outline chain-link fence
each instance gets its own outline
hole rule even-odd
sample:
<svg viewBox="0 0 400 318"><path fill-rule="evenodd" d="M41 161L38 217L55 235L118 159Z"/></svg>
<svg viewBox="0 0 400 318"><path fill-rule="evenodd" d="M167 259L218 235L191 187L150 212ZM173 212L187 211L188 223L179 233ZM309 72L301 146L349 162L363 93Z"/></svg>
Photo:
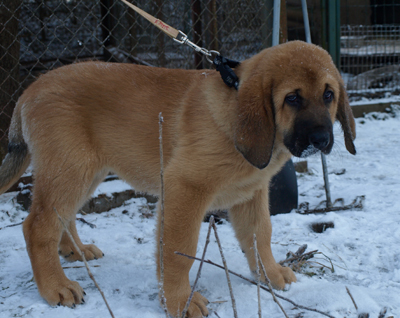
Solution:
<svg viewBox="0 0 400 318"><path fill-rule="evenodd" d="M106 61L136 63L155 66L185 68L201 68L210 67L207 61L187 47L178 45L120 1L112 0L3 0L0 6L0 122L0 140L4 139L13 108L23 89L42 73L60 66L74 62L97 59ZM268 45L271 33L272 18L271 13L272 1L254 0L194 0L190 1L160 0L149 1L139 0L134 3L144 10L187 34L192 41L201 46L222 52L233 59L242 60L256 53Z"/></svg>
<svg viewBox="0 0 400 318"><path fill-rule="evenodd" d="M118 0L1 0L0 5L0 159L7 148L7 131L14 106L23 89L42 73L66 64L94 59L107 61L142 64L165 67L188 68L209 68L209 62L186 46L180 46ZM135 5L187 34L193 42L208 49L215 50L232 59L243 60L269 46L271 41L273 0L194 0L188 1L166 0L134 0ZM341 66L351 92L370 89L393 90L399 87L400 23L400 3L396 0L342 0ZM281 40L304 39L304 28L300 0L282 0L281 27ZM308 0L308 5L313 43L321 44L324 19L322 14L324 0Z"/></svg>
<svg viewBox="0 0 400 318"><path fill-rule="evenodd" d="M379 1L375 0L367 1L349 1L342 1L341 51L341 69L347 84L347 89L350 94L359 93L370 93L375 94L400 91L400 1Z"/></svg>

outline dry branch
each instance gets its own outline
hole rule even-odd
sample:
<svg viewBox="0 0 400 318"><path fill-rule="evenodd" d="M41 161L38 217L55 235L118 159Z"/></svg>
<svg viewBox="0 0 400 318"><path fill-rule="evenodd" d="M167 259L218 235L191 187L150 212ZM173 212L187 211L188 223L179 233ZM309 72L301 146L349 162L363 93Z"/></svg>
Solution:
<svg viewBox="0 0 400 318"><path fill-rule="evenodd" d="M320 208L310 209L309 207L309 203L307 202L301 203L296 211L297 213L305 215L308 214L312 214L325 213L335 211L342 211L355 209L362 210L363 208L363 204L365 200L365 196L361 195L356 197L351 204L347 205L337 206L333 206L324 208ZM343 202L342 198L336 200L333 204L333 205L337 202ZM319 204L327 202L323 201Z"/></svg>
<svg viewBox="0 0 400 318"><path fill-rule="evenodd" d="M265 279L265 281L273 298L273 299L278 305L285 316L287 318L288 318L288 316L280 303L276 297L275 293L274 292L270 281L267 275L266 270L263 263L261 258L258 252L257 246L255 241L256 257L257 263L259 262L261 266ZM254 239L256 239L255 237Z"/></svg>
<svg viewBox="0 0 400 318"><path fill-rule="evenodd" d="M385 318L387 312L387 308L385 306L380 312L378 318Z"/></svg>
<svg viewBox="0 0 400 318"><path fill-rule="evenodd" d="M307 265L311 267L315 267L319 269L328 268L332 273L335 271L333 263L331 259L327 256L321 252L318 252L318 250L314 250L310 252L304 253L308 245L304 244L294 253L290 251L286 254L286 259L279 262L280 265L286 266L290 267L293 271L298 272L302 272L303 265ZM331 263L331 267L328 266L311 259L316 255L322 255ZM313 264L317 264L319 266L311 265Z"/></svg>
<svg viewBox="0 0 400 318"><path fill-rule="evenodd" d="M197 274L195 281L193 285L191 293L188 299L184 309L182 313L182 318L185 318L188 309L194 293L197 283L201 275L202 265L203 267L204 260L208 245L210 241L210 237L212 225L214 224L214 218L215 217L211 216L209 222L209 226L205 245L204 247L200 265Z"/></svg>
<svg viewBox="0 0 400 318"><path fill-rule="evenodd" d="M258 253L258 258L261 265L266 282L269 288L269 290L273 298L273 299L278 305L285 316L287 318L288 318L288 316L280 303L277 298L274 292L270 281L267 275L266 270L259 254Z"/></svg>
<svg viewBox="0 0 400 318"><path fill-rule="evenodd" d="M225 271L227 279L229 289L232 302L232 306L235 318L238 318L236 304L235 299L233 293L232 287L229 275L230 270L229 272L227 265L223 252L220 240L218 235L217 230L215 223L212 224L212 225L219 249L224 266Z"/></svg>
<svg viewBox="0 0 400 318"><path fill-rule="evenodd" d="M107 301L103 292L94 277L89 267L84 254L80 249L76 243L68 228L61 217L57 211L55 207L53 208L64 228L75 248L78 252L79 255L81 256L86 268L90 278L91 278L95 285L99 291L108 309L111 316L111 317L115 318L115 317Z"/></svg>
<svg viewBox="0 0 400 318"><path fill-rule="evenodd" d="M350 291L346 285L346 290L352 301L356 310L358 310L358 307Z"/></svg>
<svg viewBox="0 0 400 318"><path fill-rule="evenodd" d="M160 164L160 181L161 185L160 204L160 235L159 242L160 264L160 281L159 285L161 301L164 310L167 318L169 317L168 310L167 310L165 294L164 287L164 273L163 252L163 248L164 242L163 244L164 224L164 176L163 153L163 134L162 125L164 121L161 112L160 112L158 117L159 121L159 142Z"/></svg>
<svg viewBox="0 0 400 318"><path fill-rule="evenodd" d="M64 266L61 268L66 269L74 269L85 268L85 266ZM92 265L92 267L102 267L99 265Z"/></svg>
<svg viewBox="0 0 400 318"><path fill-rule="evenodd" d="M336 318L326 313L316 309L311 308L298 304L291 300L285 297L276 294L276 297L286 301L298 308L310 311L319 313L319 314L332 318ZM257 282L246 277L231 270L228 270L229 273L245 280L252 284L257 285ZM177 252L175 252L175 254L199 261L200 261L200 259L183 253ZM204 262L222 269L226 269L224 267L209 260L204 260ZM264 286L260 286L260 288L266 291L270 292L270 289Z"/></svg>
<svg viewBox="0 0 400 318"><path fill-rule="evenodd" d="M259 318L262 318L261 302L260 287L260 272L259 263L258 258L259 260L259 255L258 251L257 246L256 234L254 234L253 239L253 245L255 257L256 267L257 283L257 287L258 305L258 314Z"/></svg>
<svg viewBox="0 0 400 318"><path fill-rule="evenodd" d="M90 228L94 228L98 227L96 225L91 223L87 221L83 218L76 218L76 220L81 221L81 222L90 226Z"/></svg>
<svg viewBox="0 0 400 318"><path fill-rule="evenodd" d="M8 225L0 228L0 230L2 230L6 228L18 226L23 224L23 222L20 222L20 223Z"/></svg>

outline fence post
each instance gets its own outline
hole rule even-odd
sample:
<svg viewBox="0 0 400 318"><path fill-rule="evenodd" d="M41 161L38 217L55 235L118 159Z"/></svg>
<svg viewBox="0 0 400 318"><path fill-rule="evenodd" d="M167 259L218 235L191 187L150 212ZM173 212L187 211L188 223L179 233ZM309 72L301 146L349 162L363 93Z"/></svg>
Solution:
<svg viewBox="0 0 400 318"><path fill-rule="evenodd" d="M332 58L338 69L340 69L340 0L335 1L328 1L328 50L332 57Z"/></svg>
<svg viewBox="0 0 400 318"><path fill-rule="evenodd" d="M8 144L8 138L7 134L13 110L18 97L19 97L19 55L20 45L18 37L18 27L20 8L22 4L22 0L2 0L0 7L0 79L0 162L2 161L7 152Z"/></svg>
<svg viewBox="0 0 400 318"><path fill-rule="evenodd" d="M281 4L281 0L274 0L273 17L273 27L272 42L272 46L278 45L279 44L280 24L280 15L281 7L280 9Z"/></svg>
<svg viewBox="0 0 400 318"><path fill-rule="evenodd" d="M279 39L279 43L286 43L288 40L287 19L287 11L286 0L281 0L280 19L280 28Z"/></svg>
<svg viewBox="0 0 400 318"><path fill-rule="evenodd" d="M273 11L273 0L264 0L264 3L261 9L261 21L263 21L261 27L262 42L263 48L267 48L272 46L272 38L271 34L273 29L273 15L271 14Z"/></svg>

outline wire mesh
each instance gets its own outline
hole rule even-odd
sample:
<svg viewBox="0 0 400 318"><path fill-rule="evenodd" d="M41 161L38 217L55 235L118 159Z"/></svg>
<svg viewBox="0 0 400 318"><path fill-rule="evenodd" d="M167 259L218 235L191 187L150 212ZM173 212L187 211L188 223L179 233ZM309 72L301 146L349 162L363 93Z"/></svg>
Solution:
<svg viewBox="0 0 400 318"><path fill-rule="evenodd" d="M388 91L396 89L400 89L400 67L399 63L400 53L400 25L383 25L363 26L365 25L353 26L348 25L341 27L341 49L342 71L347 74L347 88L349 92L358 91L358 92L372 90Z"/></svg>
<svg viewBox="0 0 400 318"><path fill-rule="evenodd" d="M143 64L155 66L183 68L209 68L209 63L202 57L196 56L191 49L177 44L118 0L3 0L0 6L0 96L0 141L5 138L14 106L21 92L42 73L66 64L93 59L106 61ZM191 40L199 45L225 53L232 59L243 60L256 53L266 46L271 33L268 22L271 13L264 0L194 0L190 1L160 0L149 1L139 0L134 3L144 10L187 34Z"/></svg>
<svg viewBox="0 0 400 318"><path fill-rule="evenodd" d="M357 94L370 93L375 94L387 92L399 92L400 86L400 2L387 0L383 1L374 0L368 1L349 1L342 1L341 50L341 67L349 94Z"/></svg>
<svg viewBox="0 0 400 318"><path fill-rule="evenodd" d="M211 65L201 56L196 55L189 47L180 46L118 0L2 0L0 4L0 159L2 155L1 148L6 148L7 132L13 108L22 91L42 73L66 64L93 59L116 62L133 63L172 68L207 68ZM272 26L272 0L194 0L188 1L166 0L135 0L135 4L144 10L187 34L193 42L208 49L217 50L231 59L244 60L270 45ZM400 3L396 0L342 0L341 65L350 93L373 90L397 90L400 84L399 74L400 36ZM281 16L287 28L283 40L305 39L300 0L286 0L285 12ZM322 25L320 0L308 0L308 4L313 42L320 45Z"/></svg>

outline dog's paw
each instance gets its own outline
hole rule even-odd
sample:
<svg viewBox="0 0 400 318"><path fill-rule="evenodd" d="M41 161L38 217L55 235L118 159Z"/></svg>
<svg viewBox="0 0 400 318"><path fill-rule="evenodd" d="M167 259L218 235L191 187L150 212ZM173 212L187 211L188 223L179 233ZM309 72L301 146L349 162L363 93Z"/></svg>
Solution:
<svg viewBox="0 0 400 318"><path fill-rule="evenodd" d="M297 281L297 279L293 271L288 267L283 267L279 264L276 264L276 268L275 266L272 270L267 270L267 274L273 288L281 290L284 289L286 284L290 284Z"/></svg>
<svg viewBox="0 0 400 318"><path fill-rule="evenodd" d="M191 318L198 318L207 317L209 313L206 305L210 302L206 298L199 293L198 292L194 292L192 299L186 314L186 317ZM181 317L188 298L190 294L190 292L183 297L179 297L172 295L165 295L166 302L168 311L171 316L176 317Z"/></svg>
<svg viewBox="0 0 400 318"><path fill-rule="evenodd" d="M86 245L82 245L79 247L80 249L84 254L87 261L95 259L102 258L104 255L102 251L93 244L88 244ZM60 244L59 251L59 255L60 255L66 260L72 262L76 261L80 261L84 260L82 258L79 254L74 247L68 246L61 246Z"/></svg>
<svg viewBox="0 0 400 318"><path fill-rule="evenodd" d="M50 288L39 288L39 291L42 297L52 306L60 306L60 305L69 307L74 308L77 304L81 304L85 302L84 299L85 292L79 284L80 283L66 279L62 281L55 284L47 284Z"/></svg>

